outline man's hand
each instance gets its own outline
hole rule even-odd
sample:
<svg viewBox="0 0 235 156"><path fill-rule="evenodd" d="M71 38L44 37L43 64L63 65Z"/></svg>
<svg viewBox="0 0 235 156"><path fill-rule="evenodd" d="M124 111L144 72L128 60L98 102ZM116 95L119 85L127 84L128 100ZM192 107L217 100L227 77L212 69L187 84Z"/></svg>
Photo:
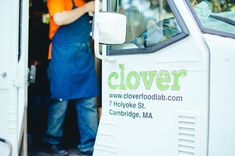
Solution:
<svg viewBox="0 0 235 156"><path fill-rule="evenodd" d="M86 3L84 6L86 12L95 12L95 1L91 1L91 2Z"/></svg>

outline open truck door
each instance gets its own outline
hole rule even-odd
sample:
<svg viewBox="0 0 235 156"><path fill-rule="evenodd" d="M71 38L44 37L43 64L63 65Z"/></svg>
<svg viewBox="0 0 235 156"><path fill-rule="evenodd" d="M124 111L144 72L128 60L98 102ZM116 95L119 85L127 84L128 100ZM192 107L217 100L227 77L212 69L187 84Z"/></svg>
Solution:
<svg viewBox="0 0 235 156"><path fill-rule="evenodd" d="M0 143L0 155L5 156L11 155L11 151L14 156L23 155L27 155L27 148L26 141L27 137L26 130L26 124L27 92L27 81L28 73L27 69L28 52L28 9L29 1L24 0L15 1L9 0L0 2L0 15L1 19L0 40L1 45L0 48L0 126L0 137L2 141L4 141ZM4 142L9 144L8 145L3 143Z"/></svg>
<svg viewBox="0 0 235 156"><path fill-rule="evenodd" d="M199 156L218 156L225 152L229 156L233 156L235 152L232 146L234 143L234 137L233 132L235 127L223 122L220 126L215 124L216 121L225 119L228 120L233 116L230 110L235 108L232 105L235 101L231 94L233 87L227 84L225 79L220 74L229 74L235 64L230 59L235 57L232 52L235 48L234 34L226 37L215 33L206 33L202 28L188 0L158 0L154 1L142 0L137 1L127 0L104 0L103 5L104 11L120 13L126 17L126 34L124 43L120 43L122 40L123 29L116 28L115 34L120 34L115 45L114 39L103 32L112 28L101 29L102 19L99 19L99 14L106 14L104 13L99 13L97 6L94 29L95 49L97 57L102 59L102 114L95 146L94 156L153 156L157 155L162 156L190 155ZM225 57L230 60L229 65L223 60L218 60L220 56ZM99 42L107 44L102 46L102 53L97 45ZM227 108L222 107L224 99L227 99ZM122 20L113 16L112 20L116 20L123 24ZM226 47L220 46L223 40L226 42ZM228 80L234 81L234 73ZM229 94L225 96L220 89ZM218 52L224 48L225 53ZM226 83L225 86L221 86L222 81ZM219 112L219 108L223 108L223 112ZM109 24L110 28L117 26ZM98 41L102 37L102 42ZM218 135L220 139L215 139ZM222 140L227 138L227 142ZM108 16L105 20L109 21ZM219 49L215 48L219 45Z"/></svg>

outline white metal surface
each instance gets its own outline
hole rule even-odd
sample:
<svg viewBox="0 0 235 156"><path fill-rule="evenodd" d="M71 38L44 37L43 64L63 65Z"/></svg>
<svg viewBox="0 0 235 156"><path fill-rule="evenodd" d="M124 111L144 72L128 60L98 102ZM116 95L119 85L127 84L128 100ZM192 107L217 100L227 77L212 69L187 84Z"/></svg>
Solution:
<svg viewBox="0 0 235 156"><path fill-rule="evenodd" d="M5 2L1 1L0 4L0 15L1 19L0 40L1 45L0 48L0 102L1 107L0 112L0 122L1 126L0 131L0 137L6 139L13 144L13 155L18 156L18 154L21 143L22 136L24 132L23 117L26 109L27 89L27 64L28 50L27 52L28 44L28 1L24 0L20 3L20 1L9 0ZM19 45L21 39L21 58L18 63ZM20 17L19 10L21 4L21 6L23 11L21 12L22 22L20 25ZM22 32L19 40L19 32L20 28ZM0 147L1 152L5 150Z"/></svg>
<svg viewBox="0 0 235 156"><path fill-rule="evenodd" d="M184 19L189 19L186 23L191 34L186 38L171 45L155 53L115 56L116 62L103 61L102 86L102 98L103 110L95 147L95 151L94 156L131 156L154 155L168 156L183 155L207 156L208 127L209 87L209 50L196 24L193 20L183 1L177 1L177 6ZM158 82L160 76L157 74L165 72L170 74L169 88L164 91L160 89ZM171 88L174 84L174 72L184 71L179 80L180 90L175 90ZM144 94L145 97L157 95L163 98L159 100L151 100L142 98ZM183 101L173 101L163 100L166 97L182 97ZM154 72L155 76L150 75L151 71ZM130 106L127 108L123 106ZM130 98L124 98L125 96Z"/></svg>
<svg viewBox="0 0 235 156"><path fill-rule="evenodd" d="M215 36L213 35L205 35L205 38L211 50L210 80L210 116L209 139L209 156L219 156L223 155L230 156L235 156L235 151L234 147L235 143L235 126L234 115L235 105L234 107L235 99L234 93L235 83L234 81L235 79L234 69L235 65L235 52L234 54L235 46L235 41L234 39Z"/></svg>
<svg viewBox="0 0 235 156"><path fill-rule="evenodd" d="M235 40L231 38L227 38L216 35L202 34L196 22L184 0L174 0L175 4L189 30L190 36L176 43L153 54L125 55L115 57L116 62L103 61L103 72L102 76L103 80L103 91L102 96L103 102L103 114L101 120L96 143L94 156L101 156L160 155L169 156L181 155L210 156L234 156L235 152L234 148L235 140L234 106L235 100L233 94L235 75L232 71L235 66L234 59ZM186 77L181 77L180 86L181 88L179 92L170 90L162 91L159 90L158 81L151 80L151 71L154 71L157 76L163 70L166 72L179 70L183 69L187 71ZM156 93L162 95L181 95L184 100L179 102L165 101L152 101L141 98L141 94L152 96ZM152 114L147 117L142 113L147 112ZM125 112L116 115L115 112ZM148 74L145 78L143 73ZM125 96L130 98L124 98Z"/></svg>

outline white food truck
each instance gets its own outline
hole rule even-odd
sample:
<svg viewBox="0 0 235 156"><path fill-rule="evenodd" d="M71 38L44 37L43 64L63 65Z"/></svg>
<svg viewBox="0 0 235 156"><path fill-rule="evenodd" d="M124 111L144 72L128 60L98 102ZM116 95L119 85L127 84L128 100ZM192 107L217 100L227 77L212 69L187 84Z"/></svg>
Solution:
<svg viewBox="0 0 235 156"><path fill-rule="evenodd" d="M102 12L98 10L100 3L96 0L96 10L93 25L93 34L96 57L102 60L102 113L100 122L93 156L231 156L235 156L235 112L235 97L233 93L235 77L233 70L235 66L235 14L233 10L235 2L231 1L224 3L218 0L191 1L187 0L103 0ZM27 66L28 22L28 1L24 0L15 1L1 1L0 10L1 21L0 38L0 102L1 106L0 113L0 141L11 143L14 156L21 155L27 155L26 136L27 131L26 127L27 91L28 82L27 81L28 71ZM6 156L9 152L6 144L0 142L0 153L4 151Z"/></svg>

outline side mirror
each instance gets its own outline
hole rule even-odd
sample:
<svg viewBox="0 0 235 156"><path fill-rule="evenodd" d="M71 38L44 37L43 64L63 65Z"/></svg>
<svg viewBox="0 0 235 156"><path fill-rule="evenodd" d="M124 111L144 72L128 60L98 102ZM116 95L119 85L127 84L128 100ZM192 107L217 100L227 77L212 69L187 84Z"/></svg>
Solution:
<svg viewBox="0 0 235 156"><path fill-rule="evenodd" d="M99 34L94 34L94 39L96 39L96 35L100 36L99 37L99 43L104 44L122 44L125 42L126 34L126 16L122 14L111 12L99 12L97 16L96 18L95 16L95 21L96 27L94 33L98 33Z"/></svg>
<svg viewBox="0 0 235 156"><path fill-rule="evenodd" d="M96 12L94 19L93 26L93 36L95 48L95 53L96 57L102 60L107 60L111 61L111 57L107 57L104 53L100 54L99 49L99 43L104 44L122 44L125 42L126 34L126 16L122 14L111 12Z"/></svg>

